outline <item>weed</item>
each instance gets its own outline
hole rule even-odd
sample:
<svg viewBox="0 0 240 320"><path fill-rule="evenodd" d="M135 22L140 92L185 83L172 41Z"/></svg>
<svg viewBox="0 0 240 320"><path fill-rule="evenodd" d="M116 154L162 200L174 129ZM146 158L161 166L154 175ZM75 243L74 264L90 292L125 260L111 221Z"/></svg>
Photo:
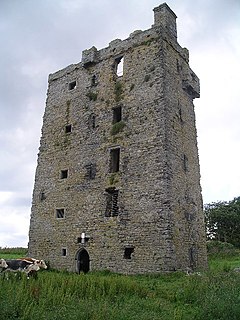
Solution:
<svg viewBox="0 0 240 320"><path fill-rule="evenodd" d="M109 184L112 185L117 184L115 183L119 182L119 176L118 172L116 173L112 173L109 178Z"/></svg>
<svg viewBox="0 0 240 320"><path fill-rule="evenodd" d="M124 121L118 121L120 122L116 122L115 125L114 123L111 129L111 135L115 135L123 130L123 129L126 125Z"/></svg>
<svg viewBox="0 0 240 320"><path fill-rule="evenodd" d="M110 273L108 270L100 272L91 272L85 275L65 272L47 271L39 272L38 279L27 280L25 276L20 279L12 275L8 281L0 276L0 319L32 319L36 318L50 320L59 320L66 319L70 320L81 319L116 320L133 319L144 320L149 319L178 320L182 319L187 320L211 320L215 319L224 320L232 319L236 320L240 319L240 274L229 271L229 266L233 267L232 263L240 265L240 260L238 254L229 261L224 257L215 257L210 259L210 266L214 265L214 269L210 268L210 271L197 275L187 276L181 272L176 272L164 274L128 276Z"/></svg>
<svg viewBox="0 0 240 320"><path fill-rule="evenodd" d="M115 95L115 101L118 102L122 99L123 89L123 84L120 82L116 82L114 91Z"/></svg>
<svg viewBox="0 0 240 320"><path fill-rule="evenodd" d="M89 91L86 95L89 99L91 101L96 101L97 99L98 94L91 91Z"/></svg>

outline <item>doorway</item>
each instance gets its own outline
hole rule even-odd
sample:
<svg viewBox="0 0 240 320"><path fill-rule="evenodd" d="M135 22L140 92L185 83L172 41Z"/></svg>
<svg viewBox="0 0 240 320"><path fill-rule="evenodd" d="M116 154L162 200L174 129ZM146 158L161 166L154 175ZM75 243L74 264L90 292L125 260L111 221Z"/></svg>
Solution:
<svg viewBox="0 0 240 320"><path fill-rule="evenodd" d="M81 272L87 273L90 269L90 260L88 252L84 249L80 249L77 253L76 257L77 261L77 271L80 275L80 271Z"/></svg>

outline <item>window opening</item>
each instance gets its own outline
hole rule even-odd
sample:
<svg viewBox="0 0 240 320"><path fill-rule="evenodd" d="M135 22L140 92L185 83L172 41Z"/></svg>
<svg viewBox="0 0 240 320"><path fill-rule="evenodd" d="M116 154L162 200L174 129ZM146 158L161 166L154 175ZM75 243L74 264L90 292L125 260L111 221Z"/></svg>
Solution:
<svg viewBox="0 0 240 320"><path fill-rule="evenodd" d="M91 81L91 86L96 86L97 84L97 79L96 75L93 75Z"/></svg>
<svg viewBox="0 0 240 320"><path fill-rule="evenodd" d="M96 164L90 163L91 164L87 164L85 167L86 169L86 173L85 178L89 180L91 180L95 179L96 175Z"/></svg>
<svg viewBox="0 0 240 320"><path fill-rule="evenodd" d="M91 114L89 117L89 125L90 129L95 129L96 127L96 118L95 114Z"/></svg>
<svg viewBox="0 0 240 320"><path fill-rule="evenodd" d="M188 159L186 155L184 153L183 160L183 168L186 173L188 170Z"/></svg>
<svg viewBox="0 0 240 320"><path fill-rule="evenodd" d="M40 195L40 201L44 201L46 198L46 196L44 192L41 192Z"/></svg>
<svg viewBox="0 0 240 320"><path fill-rule="evenodd" d="M65 133L69 133L72 132L72 125L66 125L65 128Z"/></svg>
<svg viewBox="0 0 240 320"><path fill-rule="evenodd" d="M62 208L58 209L56 209L56 218L59 219L63 219L65 216L65 210Z"/></svg>
<svg viewBox="0 0 240 320"><path fill-rule="evenodd" d="M115 63L116 73L118 77L124 76L123 75L123 71L124 57L122 56L120 57L115 59Z"/></svg>
<svg viewBox="0 0 240 320"><path fill-rule="evenodd" d="M67 249L66 248L62 248L62 256L66 256L67 254Z"/></svg>
<svg viewBox="0 0 240 320"><path fill-rule="evenodd" d="M126 249L125 247L124 254L124 258L127 259L131 259L132 257L132 253L134 252L134 248L132 247L127 247Z"/></svg>
<svg viewBox="0 0 240 320"><path fill-rule="evenodd" d="M121 121L122 119L122 107L120 106L113 108L113 124L114 124Z"/></svg>
<svg viewBox="0 0 240 320"><path fill-rule="evenodd" d="M110 152L110 173L117 172L119 171L120 154L120 148L114 148L116 149L111 149Z"/></svg>
<svg viewBox="0 0 240 320"><path fill-rule="evenodd" d="M66 179L68 176L68 170L61 170L61 179Z"/></svg>
<svg viewBox="0 0 240 320"><path fill-rule="evenodd" d="M74 82L70 82L68 86L68 89L71 90L75 89L76 87L76 81L72 81Z"/></svg>
<svg viewBox="0 0 240 320"><path fill-rule="evenodd" d="M106 208L105 215L106 217L110 217L117 216L119 213L118 203L118 199L119 191L114 188L116 187L111 187L107 189L106 190Z"/></svg>

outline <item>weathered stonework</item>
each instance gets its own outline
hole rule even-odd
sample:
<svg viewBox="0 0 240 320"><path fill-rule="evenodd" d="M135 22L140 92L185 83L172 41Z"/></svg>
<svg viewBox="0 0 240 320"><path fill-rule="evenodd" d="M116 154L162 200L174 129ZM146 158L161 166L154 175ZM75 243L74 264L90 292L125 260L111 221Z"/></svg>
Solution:
<svg viewBox="0 0 240 320"><path fill-rule="evenodd" d="M199 79L190 68L188 62L188 50L180 46L177 41L176 16L165 3L154 9L154 24L150 30L133 32L128 39L122 41L118 39L111 42L107 48L98 50L94 47L82 52L82 61L50 75L48 92L33 196L29 238L29 255L43 258L49 261L52 267L74 271L101 270L105 269L126 274L183 270L189 267L195 269L206 268L207 264L204 221L203 217L198 154L193 99L199 97ZM124 58L123 75L117 75L117 68Z"/></svg>

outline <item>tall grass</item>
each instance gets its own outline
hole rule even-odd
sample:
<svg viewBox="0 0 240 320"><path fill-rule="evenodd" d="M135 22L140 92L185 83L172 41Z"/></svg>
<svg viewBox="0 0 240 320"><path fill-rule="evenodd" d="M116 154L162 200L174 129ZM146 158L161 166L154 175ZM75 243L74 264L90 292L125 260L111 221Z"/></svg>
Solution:
<svg viewBox="0 0 240 320"><path fill-rule="evenodd" d="M218 255L210 258L210 270L200 275L187 276L180 272L156 275L125 276L103 272L93 272L85 275L44 270L38 273L38 278L28 280L22 275L16 277L11 273L9 281L0 276L0 319L12 319L29 320L35 318L47 320L61 319L112 320L153 320L157 319L166 320L230 320L240 319L240 274L233 271L234 266L240 266L240 259L237 253L235 255L223 256Z"/></svg>

